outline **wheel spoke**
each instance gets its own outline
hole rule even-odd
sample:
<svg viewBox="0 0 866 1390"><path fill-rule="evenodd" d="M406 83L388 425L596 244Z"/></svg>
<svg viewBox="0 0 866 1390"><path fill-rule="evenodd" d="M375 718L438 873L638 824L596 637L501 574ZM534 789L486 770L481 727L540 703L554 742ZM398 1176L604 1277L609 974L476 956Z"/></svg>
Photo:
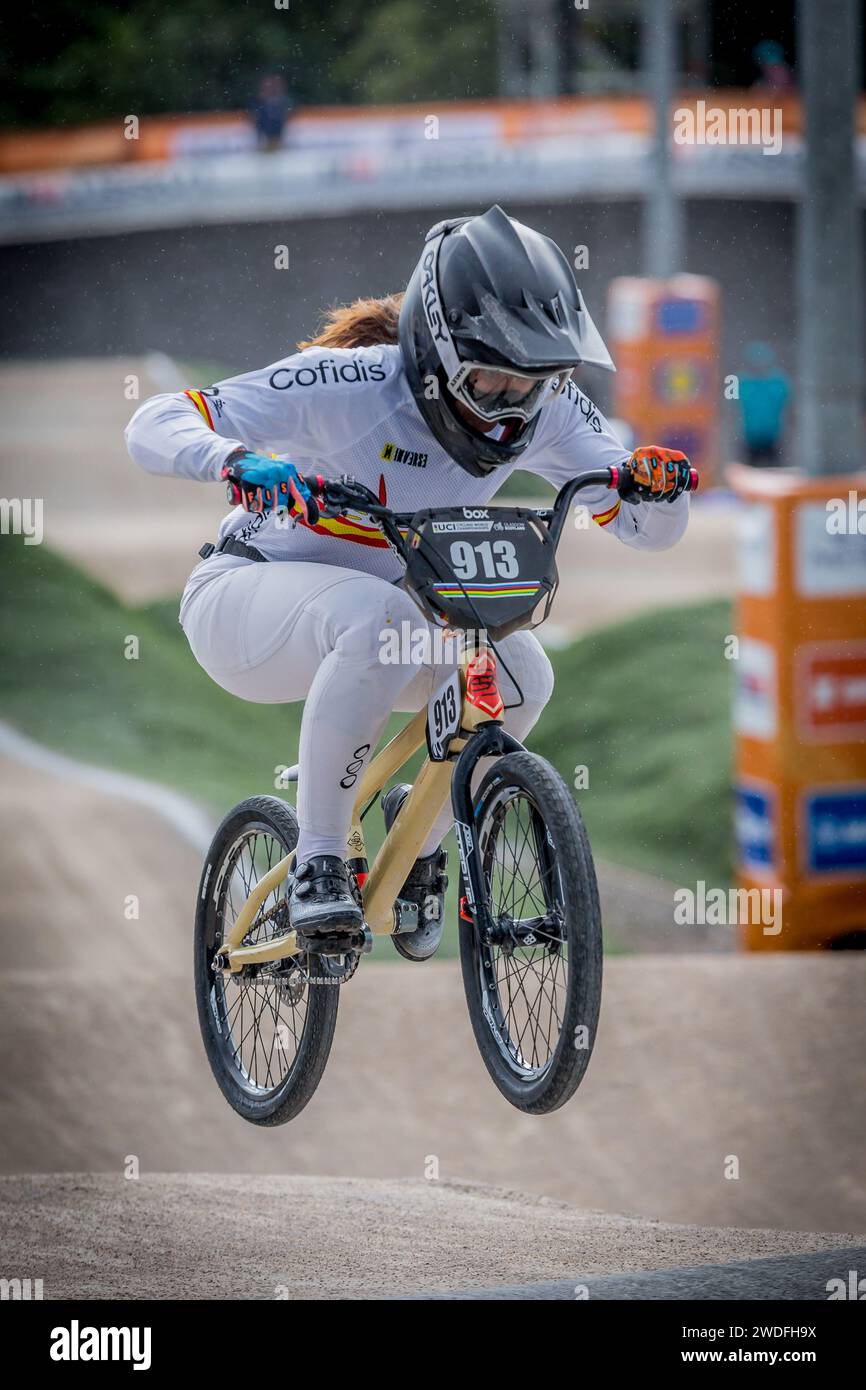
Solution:
<svg viewBox="0 0 866 1390"><path fill-rule="evenodd" d="M538 1075L551 1063L562 1032L569 967L567 943L560 928L548 927L537 931L535 943L525 943L520 935L507 939L508 925L534 918L563 920L554 854L540 810L527 792L512 787L490 816L489 831L483 850L493 923L506 933L506 940L492 943L482 955L483 982L499 1035L499 1045L523 1074Z"/></svg>
<svg viewBox="0 0 866 1390"><path fill-rule="evenodd" d="M288 992L291 984L271 973L248 977L234 977L235 998L231 998L221 976L214 986L219 1026L240 1084L257 1093L271 1091L283 1084L296 1059L304 1031L309 1004L309 987L303 983L306 971L303 960L284 979L301 986L297 998ZM285 856L285 846L268 830L251 828L233 849L231 860L226 866L218 911L222 921L221 940L231 931L241 907L259 881ZM267 941L284 930L276 913L282 888L276 887L263 903L243 941L248 945Z"/></svg>

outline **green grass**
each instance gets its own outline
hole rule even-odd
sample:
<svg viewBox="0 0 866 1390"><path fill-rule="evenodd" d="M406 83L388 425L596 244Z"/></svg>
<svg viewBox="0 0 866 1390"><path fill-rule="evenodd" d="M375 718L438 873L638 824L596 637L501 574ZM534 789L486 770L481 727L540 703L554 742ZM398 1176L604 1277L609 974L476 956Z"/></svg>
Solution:
<svg viewBox="0 0 866 1390"><path fill-rule="evenodd" d="M576 767L586 767L588 786L574 791L587 823L595 852L600 856L684 882L700 877L714 883L728 883L732 872L731 803L730 663L723 658L723 638L732 630L730 604L720 601L646 614L591 636L552 656L558 691L528 739L533 749L549 759L573 787Z"/></svg>
<svg viewBox="0 0 866 1390"><path fill-rule="evenodd" d="M176 603L141 609L126 608L107 591L45 547L25 547L4 539L0 551L3 603L0 612L0 648L5 653L0 672L0 710L9 721L41 742L75 756L164 782L220 808L249 794L273 789L275 764L294 761L301 708L247 707L215 686L193 660L176 620ZM128 637L138 638L139 659L127 660L124 654Z"/></svg>
<svg viewBox="0 0 866 1390"><path fill-rule="evenodd" d="M27 547L11 536L0 541L0 650L0 714L23 732L60 752L176 787L221 812L249 795L274 792L275 767L295 761L302 706L256 706L227 695L196 665L177 621L177 602L132 609L46 547ZM576 792L598 855L687 882L697 877L723 884L730 874L729 668L722 656L722 641L732 622L727 604L713 603L643 617L581 641L552 656L557 678L556 694L528 743L551 760L573 786L576 765L588 767L589 788ZM127 660L123 652L130 636L138 639L139 659ZM371 850L378 846L380 819L369 817ZM456 856L452 855L452 883L456 882Z"/></svg>
<svg viewBox="0 0 866 1390"><path fill-rule="evenodd" d="M552 505L557 493L557 489L537 475L525 471L517 470L508 477L496 495L496 501L500 503L507 500L530 501L539 505Z"/></svg>

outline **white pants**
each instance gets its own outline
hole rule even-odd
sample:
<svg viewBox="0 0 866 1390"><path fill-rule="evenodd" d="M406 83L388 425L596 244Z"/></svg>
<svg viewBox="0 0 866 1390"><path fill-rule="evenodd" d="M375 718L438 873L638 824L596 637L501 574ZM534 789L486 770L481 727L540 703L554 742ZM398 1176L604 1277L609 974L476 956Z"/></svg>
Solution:
<svg viewBox="0 0 866 1390"><path fill-rule="evenodd" d="M315 854L344 855L359 778L374 752L391 711L418 711L453 668L457 653L456 640L443 644L407 592L379 578L354 570L303 562L241 563L204 580L203 566L184 595L182 624L196 660L221 687L244 700L268 704L305 700L301 727L297 808L300 824L299 863ZM505 668L506 664L519 684L524 702L505 712L505 728L522 740L534 724L553 691L553 673L545 653L532 634L521 630L497 644L503 659L498 666L499 688L506 707L519 698ZM447 805L421 852L434 850L452 823L451 807ZM394 631L401 637L411 634L414 643L401 661L383 659L394 652Z"/></svg>

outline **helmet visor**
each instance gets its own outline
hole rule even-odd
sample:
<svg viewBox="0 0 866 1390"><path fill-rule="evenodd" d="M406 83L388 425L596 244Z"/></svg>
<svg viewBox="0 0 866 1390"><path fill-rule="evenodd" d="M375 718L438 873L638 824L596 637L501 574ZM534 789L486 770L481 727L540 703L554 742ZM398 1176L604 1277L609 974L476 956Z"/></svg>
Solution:
<svg viewBox="0 0 866 1390"><path fill-rule="evenodd" d="M483 419L493 421L516 417L524 421L532 419L552 391L557 394L565 384L568 374L564 371L531 375L515 372L507 372L484 364L462 363L459 371L449 382L449 388L460 401Z"/></svg>

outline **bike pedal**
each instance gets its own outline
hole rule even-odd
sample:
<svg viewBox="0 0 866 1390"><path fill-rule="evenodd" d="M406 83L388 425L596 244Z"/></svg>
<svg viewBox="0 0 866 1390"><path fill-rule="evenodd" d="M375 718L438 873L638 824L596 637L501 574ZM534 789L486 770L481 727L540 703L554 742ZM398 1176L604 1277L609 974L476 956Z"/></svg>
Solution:
<svg viewBox="0 0 866 1390"><path fill-rule="evenodd" d="M372 935L367 928L359 931L343 932L297 933L297 942L301 950L312 954L328 956L342 955L353 952L368 952L372 947Z"/></svg>
<svg viewBox="0 0 866 1390"><path fill-rule="evenodd" d="M417 930L420 924L418 904L410 901L398 898L395 902L396 924L392 935L413 932Z"/></svg>

